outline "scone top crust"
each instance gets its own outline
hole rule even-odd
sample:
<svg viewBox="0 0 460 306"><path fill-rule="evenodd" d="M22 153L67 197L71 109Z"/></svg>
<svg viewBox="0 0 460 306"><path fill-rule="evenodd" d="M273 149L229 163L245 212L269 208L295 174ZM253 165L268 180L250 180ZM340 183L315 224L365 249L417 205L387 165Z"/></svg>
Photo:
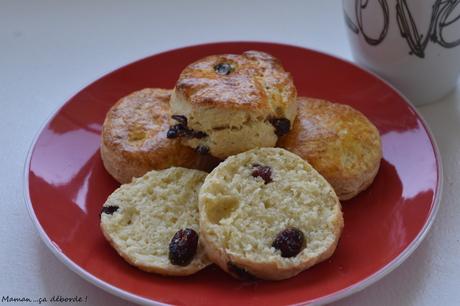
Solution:
<svg viewBox="0 0 460 306"><path fill-rule="evenodd" d="M278 145L300 156L306 160L331 183L340 199L345 201L368 187L377 173L382 155L380 135L376 127L359 111L347 105L331 102L324 100L308 98L298 98L298 115L289 134L280 138Z"/></svg>
<svg viewBox="0 0 460 306"><path fill-rule="evenodd" d="M263 110L279 116L284 116L284 111L296 97L297 93L290 73L285 71L278 59L266 53L258 51L247 51L240 55L230 54L208 56L191 64L184 69L176 83L175 94L186 100L192 107L197 106L220 108ZM221 69L223 65L228 65Z"/></svg>
<svg viewBox="0 0 460 306"><path fill-rule="evenodd" d="M116 147L119 150L126 152L137 152L141 151L148 152L163 144L158 142L157 138L162 137L170 147L170 143L166 138L166 132L168 128L170 112L169 109L169 101L172 90L147 88L135 92L121 99L111 108L106 117L103 128L102 139L105 145Z"/></svg>

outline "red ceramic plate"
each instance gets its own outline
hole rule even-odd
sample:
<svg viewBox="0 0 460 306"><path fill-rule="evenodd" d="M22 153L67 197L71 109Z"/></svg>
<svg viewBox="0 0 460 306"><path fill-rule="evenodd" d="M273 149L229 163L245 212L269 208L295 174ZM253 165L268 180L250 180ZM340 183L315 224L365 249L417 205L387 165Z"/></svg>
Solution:
<svg viewBox="0 0 460 306"><path fill-rule="evenodd" d="M64 104L42 129L33 144L25 169L26 189L26 202L33 220L46 244L70 268L94 284L119 296L139 303L150 304L165 303L203 305L273 305L303 303L330 302L355 292L376 281L396 267L411 254L424 237L433 221L438 207L442 175L440 161L435 144L423 121L417 113L397 91L375 76L347 62L324 54L298 47L269 43L234 42L199 45L170 51L149 57L121 68L103 77L85 88ZM239 53L250 49L261 50L272 54L281 60L285 68L292 73L300 96L318 97L350 105L364 113L379 129L383 144L383 158L379 172L371 187L352 200L343 203L345 225L342 237L333 257L291 279L277 282L263 281L244 283L231 278L213 265L193 276L180 278L164 277L139 271L123 261L104 239L99 228L99 212L106 198L118 185L104 170L99 153L99 142L102 122L108 109L120 98L134 91L147 87L172 88L181 70L189 63L207 55L225 53Z"/></svg>

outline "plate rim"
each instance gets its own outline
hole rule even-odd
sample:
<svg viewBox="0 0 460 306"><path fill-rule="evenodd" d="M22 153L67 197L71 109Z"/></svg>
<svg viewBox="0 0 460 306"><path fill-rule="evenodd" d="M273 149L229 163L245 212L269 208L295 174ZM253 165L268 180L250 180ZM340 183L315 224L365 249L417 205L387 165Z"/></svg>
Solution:
<svg viewBox="0 0 460 306"><path fill-rule="evenodd" d="M23 171L23 198L29 215L41 239L54 255L66 266L72 271L95 286L120 298L140 304L162 306L167 304L137 295L114 286L98 278L78 265L63 253L47 234L40 223L34 211L30 197L29 182L30 162L37 141L44 129L48 124L70 100L90 85L104 78L121 69L154 56L190 48L213 45L251 43L271 45L276 45L282 47L294 47L342 61L359 69L379 80L395 91L416 115L424 127L432 146L436 162L436 167L438 178L432 206L427 220L416 236L403 251L387 264L374 273L352 285L340 290L307 302L301 302L294 305L302 305L306 303L317 305L329 303L339 300L358 292L380 280L398 267L417 249L428 233L437 215L441 202L443 187L443 173L442 158L437 144L433 134L422 115L403 93L374 72L347 59L321 51L295 44L252 40L239 40L237 41L226 41L208 42L186 45L158 52L133 61L112 70L85 84L55 109L44 121L34 136L27 153Z"/></svg>

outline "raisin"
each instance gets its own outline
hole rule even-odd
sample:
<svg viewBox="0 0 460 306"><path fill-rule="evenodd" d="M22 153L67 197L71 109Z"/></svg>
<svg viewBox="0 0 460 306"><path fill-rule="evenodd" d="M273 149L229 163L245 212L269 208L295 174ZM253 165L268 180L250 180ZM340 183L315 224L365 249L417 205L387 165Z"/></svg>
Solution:
<svg viewBox="0 0 460 306"><path fill-rule="evenodd" d="M200 139L208 136L205 132L199 131L195 131L191 129L190 129L185 125L181 123L179 123L169 128L167 132L167 138L171 139L174 138L180 137L195 138Z"/></svg>
<svg viewBox="0 0 460 306"><path fill-rule="evenodd" d="M249 281L253 281L257 279L254 275L251 274L243 268L240 267L233 263L234 262L229 261L227 264L228 271L233 275L242 280Z"/></svg>
<svg viewBox="0 0 460 306"><path fill-rule="evenodd" d="M303 232L296 228L287 228L279 233L273 242L272 247L281 251L281 257L294 257L299 254L301 250L304 245L305 240Z"/></svg>
<svg viewBox="0 0 460 306"><path fill-rule="evenodd" d="M171 139L176 138L178 137L178 133L177 130L172 127L167 131L167 138Z"/></svg>
<svg viewBox="0 0 460 306"><path fill-rule="evenodd" d="M185 228L187 229L182 229L175 233L169 245L169 258L170 262L174 265L185 266L189 264L192 260L196 252L198 243L198 235L193 229Z"/></svg>
<svg viewBox="0 0 460 306"><path fill-rule="evenodd" d="M107 206L103 206L101 211L101 215L103 213L112 215L115 212L119 209L119 206L116 206L111 205Z"/></svg>
<svg viewBox="0 0 460 306"><path fill-rule="evenodd" d="M284 118L274 118L269 120L271 124L275 127L275 134L278 136L282 136L288 133L290 129L290 122L288 119Z"/></svg>
<svg viewBox="0 0 460 306"><path fill-rule="evenodd" d="M220 63L214 66L214 70L219 74L224 75L229 75L233 70L232 66L230 64L226 63Z"/></svg>
<svg viewBox="0 0 460 306"><path fill-rule="evenodd" d="M191 130L190 130L185 126L181 124L177 124L171 127L170 128L167 133L167 138L173 138L187 136L191 133Z"/></svg>
<svg viewBox="0 0 460 306"><path fill-rule="evenodd" d="M208 136L205 132L199 131L193 131L191 135L192 138L196 138L199 139L204 138Z"/></svg>
<svg viewBox="0 0 460 306"><path fill-rule="evenodd" d="M177 132L179 137L181 137L189 135L191 131L184 125L180 124L178 124L174 126Z"/></svg>
<svg viewBox="0 0 460 306"><path fill-rule="evenodd" d="M258 164L253 164L254 170L253 168L252 175L254 177L260 177L264 180L265 184L272 182L271 173L272 175L271 167Z"/></svg>
<svg viewBox="0 0 460 306"><path fill-rule="evenodd" d="M187 126L187 117L186 117L182 115L172 115L171 117L180 124L185 125L183 126Z"/></svg>
<svg viewBox="0 0 460 306"><path fill-rule="evenodd" d="M198 145L195 150L197 153L202 154L203 154L203 155L208 153L209 152L209 148L206 146L202 145Z"/></svg>

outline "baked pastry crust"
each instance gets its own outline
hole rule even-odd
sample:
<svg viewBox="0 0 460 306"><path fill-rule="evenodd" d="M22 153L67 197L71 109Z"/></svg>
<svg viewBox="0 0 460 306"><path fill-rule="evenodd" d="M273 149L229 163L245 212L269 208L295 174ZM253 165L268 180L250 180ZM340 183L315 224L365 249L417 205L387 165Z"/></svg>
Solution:
<svg viewBox="0 0 460 306"><path fill-rule="evenodd" d="M296 98L296 90L290 73L286 72L278 59L266 53L258 51L247 51L240 55L230 54L212 55L192 63L183 70L176 84L175 90L177 95L183 96L192 107L197 106L238 109L262 110L285 117L284 111L289 107L289 103ZM228 75L216 73L215 66L221 63L227 63L232 66L232 70Z"/></svg>
<svg viewBox="0 0 460 306"><path fill-rule="evenodd" d="M174 166L178 166L209 171L220 161L210 156L199 155L190 148L182 145L177 139L168 139L166 135L169 127L170 114L169 105L171 90L154 88L147 88L132 93L120 99L108 112L103 125L100 151L103 163L107 171L120 183L129 183L133 177L139 177L153 169L159 170Z"/></svg>
<svg viewBox="0 0 460 306"><path fill-rule="evenodd" d="M325 177L335 190L340 200L347 200L353 197L370 186L377 174L382 156L381 140L377 128L360 112L350 106L331 102L324 100L300 97L298 101L298 115L290 132L279 140L278 145L298 155L309 162L317 171Z"/></svg>

